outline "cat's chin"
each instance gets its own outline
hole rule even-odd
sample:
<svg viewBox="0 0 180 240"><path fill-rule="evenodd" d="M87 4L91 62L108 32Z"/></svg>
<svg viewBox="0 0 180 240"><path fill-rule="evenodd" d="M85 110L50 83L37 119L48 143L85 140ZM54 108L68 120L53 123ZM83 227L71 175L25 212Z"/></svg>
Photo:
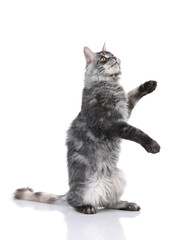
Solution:
<svg viewBox="0 0 180 240"><path fill-rule="evenodd" d="M111 74L110 77L113 77L118 78L121 74L121 72L119 72L117 73Z"/></svg>
<svg viewBox="0 0 180 240"><path fill-rule="evenodd" d="M118 66L114 66L113 68L108 70L108 74L111 76L115 75L116 76L120 75L121 74L120 67Z"/></svg>
<svg viewBox="0 0 180 240"><path fill-rule="evenodd" d="M121 72L119 68L118 70L113 71L109 74L111 77L115 77L113 76L117 77L121 75Z"/></svg>

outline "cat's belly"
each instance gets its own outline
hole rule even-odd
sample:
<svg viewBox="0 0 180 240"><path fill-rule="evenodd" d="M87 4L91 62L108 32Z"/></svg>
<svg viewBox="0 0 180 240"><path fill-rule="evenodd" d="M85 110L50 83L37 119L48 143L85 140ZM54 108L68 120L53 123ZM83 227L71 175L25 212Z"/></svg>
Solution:
<svg viewBox="0 0 180 240"><path fill-rule="evenodd" d="M110 206L114 204L118 201L124 190L125 185L126 183L122 172L118 169L117 169L110 175L102 175L104 174L99 175L96 173L91 177L87 183L87 186L85 190L83 199L86 204L90 204L97 207L99 206L103 206L105 207Z"/></svg>

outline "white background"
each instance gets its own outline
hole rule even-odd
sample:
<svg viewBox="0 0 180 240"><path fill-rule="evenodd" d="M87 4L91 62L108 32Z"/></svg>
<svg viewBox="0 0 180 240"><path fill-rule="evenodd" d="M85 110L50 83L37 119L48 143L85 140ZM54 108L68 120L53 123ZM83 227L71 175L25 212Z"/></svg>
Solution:
<svg viewBox="0 0 180 240"><path fill-rule="evenodd" d="M180 41L179 29L180 19L179 1L172 0L168 1L153 0L149 1L138 0L120 1L115 0L107 1L96 0L86 1L79 0L64 1L26 0L18 1L1 0L0 5L0 177L0 199L1 239L63 239L71 240L106 239L110 240L159 239L180 239L179 226L180 203L179 188L180 177L179 172L179 136L180 132L179 121ZM133 125L143 130L161 144L161 152L156 155L149 154L140 146L132 142L123 141L119 165L125 173L128 184L122 199L137 202L141 207L141 211L137 213L126 212L113 210L104 211L92 216L88 216L77 213L67 206L59 206L12 200L12 194L16 188L29 186L38 191L44 191L62 194L68 190L65 141L67 128L80 109L84 74L85 62L82 49L86 45L96 52L101 50L104 42L109 50L121 59L122 72L121 83L127 91L148 80L155 80L159 83L155 92L141 100L136 107L129 122Z"/></svg>

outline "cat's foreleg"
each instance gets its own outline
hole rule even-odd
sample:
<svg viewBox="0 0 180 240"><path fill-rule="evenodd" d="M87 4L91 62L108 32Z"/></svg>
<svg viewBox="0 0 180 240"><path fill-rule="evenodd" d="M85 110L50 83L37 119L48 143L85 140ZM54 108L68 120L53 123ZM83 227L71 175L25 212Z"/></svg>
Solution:
<svg viewBox="0 0 180 240"><path fill-rule="evenodd" d="M140 144L141 146L145 148L147 152L152 153L157 153L160 151L160 147L158 143L141 130L130 125L126 122L122 122L124 121L117 123L110 127L107 131L107 135L110 137L119 137L123 139L130 140Z"/></svg>
<svg viewBox="0 0 180 240"><path fill-rule="evenodd" d="M115 204L111 206L109 206L106 208L113 209L121 210L132 211L139 211L141 209L140 206L139 207L136 203L125 201L120 201Z"/></svg>
<svg viewBox="0 0 180 240"><path fill-rule="evenodd" d="M158 82L150 80L152 81L148 81L142 84L136 88L132 90L127 94L128 98L128 104L129 116L130 116L133 109L137 102L144 96L152 92L156 89L157 85L157 83Z"/></svg>

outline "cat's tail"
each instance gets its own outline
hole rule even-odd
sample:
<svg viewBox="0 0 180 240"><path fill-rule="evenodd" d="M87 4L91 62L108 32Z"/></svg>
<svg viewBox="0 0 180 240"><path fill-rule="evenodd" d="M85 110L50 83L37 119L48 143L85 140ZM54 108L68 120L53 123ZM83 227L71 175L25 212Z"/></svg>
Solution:
<svg viewBox="0 0 180 240"><path fill-rule="evenodd" d="M14 198L16 199L23 200L33 201L47 203L57 204L58 205L66 202L66 195L58 195L42 192L34 192L31 188L27 187L28 188L21 188L16 190L14 194Z"/></svg>

